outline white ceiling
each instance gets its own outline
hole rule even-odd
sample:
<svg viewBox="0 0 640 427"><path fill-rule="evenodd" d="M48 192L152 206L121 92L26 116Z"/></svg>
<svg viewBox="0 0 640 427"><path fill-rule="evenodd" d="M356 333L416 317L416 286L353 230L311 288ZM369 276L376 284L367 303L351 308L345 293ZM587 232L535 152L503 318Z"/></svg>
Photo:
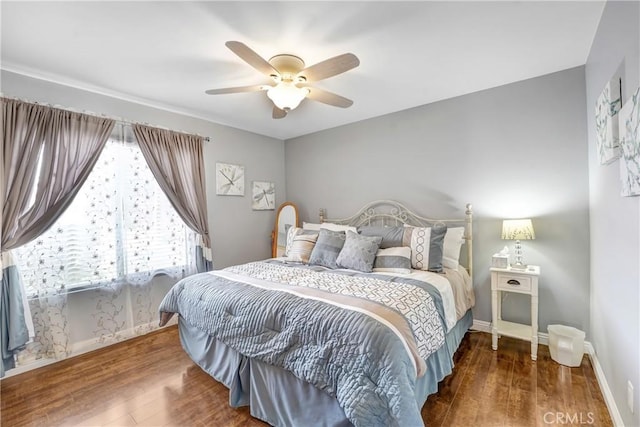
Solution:
<svg viewBox="0 0 640 427"><path fill-rule="evenodd" d="M585 64L605 2L595 1L503 2L75 2L14 2L5 0L1 2L1 68L167 109L281 139L286 139L401 110ZM360 57L360 66L343 74L318 82L314 85L354 100L354 105L346 110L306 100L283 120L271 119L271 105L264 92L209 96L203 92L208 89L264 83L269 81L225 47L225 41L240 40L266 59L278 53L298 54L309 65L349 51Z"/></svg>

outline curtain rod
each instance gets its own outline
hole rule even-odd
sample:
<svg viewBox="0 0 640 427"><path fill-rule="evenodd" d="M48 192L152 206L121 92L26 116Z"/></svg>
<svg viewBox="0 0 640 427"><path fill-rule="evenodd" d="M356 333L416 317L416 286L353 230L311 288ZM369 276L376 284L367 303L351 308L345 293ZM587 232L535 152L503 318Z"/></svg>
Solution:
<svg viewBox="0 0 640 427"><path fill-rule="evenodd" d="M202 137L204 141L209 142L211 138L200 135L196 133L179 130L170 129L165 127L151 124L144 122L139 122L122 118L120 117L97 113L85 110L81 111L70 107L63 106L56 104L52 104L34 101L22 98L7 96L0 92L0 97L3 98L15 100L31 104L40 105L48 107L72 112L79 113L101 118L105 118L113 120L118 124L129 125L137 124L156 128L184 134Z"/></svg>

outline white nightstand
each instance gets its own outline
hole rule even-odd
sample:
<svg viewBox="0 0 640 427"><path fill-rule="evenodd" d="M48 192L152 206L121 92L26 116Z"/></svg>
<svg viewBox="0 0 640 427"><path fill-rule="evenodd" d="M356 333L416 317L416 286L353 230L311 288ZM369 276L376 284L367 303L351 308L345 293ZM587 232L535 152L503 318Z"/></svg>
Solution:
<svg viewBox="0 0 640 427"><path fill-rule="evenodd" d="M529 265L526 270L507 268L491 268L492 314L492 346L493 350L497 350L498 346L498 336L503 335L521 339L531 341L531 356L532 360L537 360L538 334L538 278L540 274L540 267ZM501 307L503 292L510 292L531 295L531 325L526 325L502 320Z"/></svg>

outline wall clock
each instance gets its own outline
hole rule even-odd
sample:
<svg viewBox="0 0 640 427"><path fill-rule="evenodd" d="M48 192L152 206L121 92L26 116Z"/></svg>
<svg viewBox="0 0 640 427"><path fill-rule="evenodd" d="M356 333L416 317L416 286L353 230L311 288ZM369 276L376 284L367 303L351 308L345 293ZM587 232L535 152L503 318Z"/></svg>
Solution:
<svg viewBox="0 0 640 427"><path fill-rule="evenodd" d="M216 163L216 195L237 195L244 196L245 179L244 178L244 166L224 163Z"/></svg>
<svg viewBox="0 0 640 427"><path fill-rule="evenodd" d="M252 206L253 210L274 210L275 206L275 186L273 182L268 182L254 181L253 184L252 196L253 194Z"/></svg>

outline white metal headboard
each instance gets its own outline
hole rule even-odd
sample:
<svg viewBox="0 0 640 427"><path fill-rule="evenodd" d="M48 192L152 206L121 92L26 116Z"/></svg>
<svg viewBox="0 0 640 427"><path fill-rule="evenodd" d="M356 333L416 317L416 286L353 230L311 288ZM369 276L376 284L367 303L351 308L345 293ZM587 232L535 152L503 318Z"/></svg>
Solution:
<svg viewBox="0 0 640 427"><path fill-rule="evenodd" d="M351 217L338 219L330 219L326 217L326 209L320 208L320 222L328 222L353 226L356 227L366 225L389 226L397 226L404 225L428 227L442 222L448 226L464 226L465 230L464 239L465 239L467 271L473 279L473 252L472 225L473 213L471 204L466 204L465 214L465 218L441 219L436 219L423 217L413 212L402 204L398 202L390 200L378 200L367 204Z"/></svg>

